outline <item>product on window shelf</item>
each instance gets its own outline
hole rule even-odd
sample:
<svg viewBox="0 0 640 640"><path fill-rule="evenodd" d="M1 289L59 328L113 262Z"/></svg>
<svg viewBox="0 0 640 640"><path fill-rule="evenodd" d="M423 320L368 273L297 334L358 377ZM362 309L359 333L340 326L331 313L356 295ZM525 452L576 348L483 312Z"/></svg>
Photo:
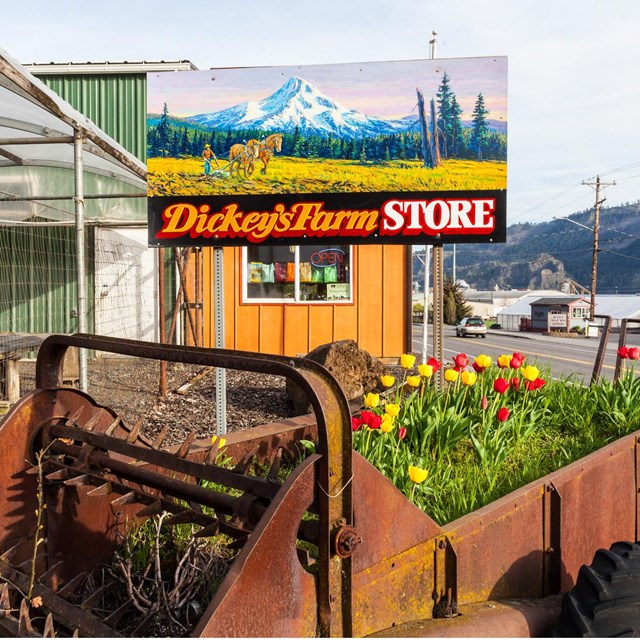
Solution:
<svg viewBox="0 0 640 640"><path fill-rule="evenodd" d="M301 262L300 265L300 283L308 283L313 282L312 275L312 267L310 262Z"/></svg>
<svg viewBox="0 0 640 640"><path fill-rule="evenodd" d="M333 265L327 265L324 269L324 283L334 283L338 281L337 275L338 275L337 271L337 267L334 263Z"/></svg>
<svg viewBox="0 0 640 640"><path fill-rule="evenodd" d="M251 262L249 266L249 282L253 284L262 283L263 281L263 264L258 262Z"/></svg>
<svg viewBox="0 0 640 640"><path fill-rule="evenodd" d="M285 283L287 279L287 263L277 262L274 265L274 283Z"/></svg>
<svg viewBox="0 0 640 640"><path fill-rule="evenodd" d="M275 272L274 264L270 263L266 263L262 265L262 281L265 283L274 283L274 270Z"/></svg>
<svg viewBox="0 0 640 640"><path fill-rule="evenodd" d="M288 262L286 266L286 282L289 283L293 283L295 280L295 263L291 262Z"/></svg>

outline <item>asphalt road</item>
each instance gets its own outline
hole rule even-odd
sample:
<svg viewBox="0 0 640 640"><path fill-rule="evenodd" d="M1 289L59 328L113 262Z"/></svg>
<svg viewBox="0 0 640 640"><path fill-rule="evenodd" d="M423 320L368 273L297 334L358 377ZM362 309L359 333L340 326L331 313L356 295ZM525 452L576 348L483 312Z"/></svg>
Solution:
<svg viewBox="0 0 640 640"><path fill-rule="evenodd" d="M490 356L495 360L498 355L518 351L527 356L526 363L535 365L542 369L549 368L551 377L562 378L574 376L576 381L583 383L590 383L600 339L580 337L575 338L555 337L523 332L507 332L499 330L488 330L486 338L467 337L463 338L456 337L454 327L444 326L444 360L451 362L451 358L462 351L471 359L482 353ZM611 333L606 350L601 375L612 380L614 374L619 334ZM413 324L413 352L420 358L423 348L422 325ZM628 334L625 344L629 346L640 346L640 334ZM432 355L432 347L431 326L428 326L427 358ZM640 360L636 364L636 368L640 373ZM627 360L627 367L632 363Z"/></svg>

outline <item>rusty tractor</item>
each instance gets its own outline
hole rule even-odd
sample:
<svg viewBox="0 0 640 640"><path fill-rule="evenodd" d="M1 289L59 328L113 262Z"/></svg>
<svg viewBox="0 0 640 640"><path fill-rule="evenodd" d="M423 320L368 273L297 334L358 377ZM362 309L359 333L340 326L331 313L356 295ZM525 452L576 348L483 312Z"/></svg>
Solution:
<svg viewBox="0 0 640 640"><path fill-rule="evenodd" d="M193 523L196 538L222 537L237 552L225 577L188 632L194 636L276 637L291 636L532 636L549 634L560 612L560 594L570 590L596 550L616 544L599 563L612 562L618 569L637 554L640 501L640 434L631 435L442 527L411 503L351 447L350 409L340 387L325 369L307 360L225 350L179 347L86 335L48 337L40 347L36 368L36 389L22 397L0 424L0 450L3 478L0 486L0 627L4 635L117 637L123 633L121 624L134 610L133 591L109 608L109 581L90 592L85 588L95 567L107 562L133 525L162 512L166 524ZM229 435L225 451L234 461L232 466L218 464L218 445L189 438L181 445L163 447L164 431L154 441L82 391L62 385L62 361L69 346L145 358L261 372L288 377L307 392L314 414ZM298 440L314 437L317 450L300 462L283 481L278 472L282 457L295 450ZM148 635L152 609L125 632L131 637ZM250 459L265 461L263 475L247 473Z"/></svg>

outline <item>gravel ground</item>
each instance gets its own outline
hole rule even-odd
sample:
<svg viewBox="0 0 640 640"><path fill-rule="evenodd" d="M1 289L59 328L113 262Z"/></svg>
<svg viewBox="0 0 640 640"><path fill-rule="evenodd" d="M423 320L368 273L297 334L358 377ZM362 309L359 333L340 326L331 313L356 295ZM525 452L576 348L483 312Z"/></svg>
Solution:
<svg viewBox="0 0 640 640"><path fill-rule="evenodd" d="M114 410L129 424L133 424L141 415L145 418L142 428L143 434L153 438L165 425L170 425L170 433L165 441L166 445L181 442L195 428L198 438L207 438L216 433L215 406L216 389L214 369L179 363L169 363L167 367L168 395L164 398L159 397L160 364L156 361L133 358L102 357L88 361L89 393L97 402ZM227 431L232 432L294 416L287 396L284 378L257 373L227 370ZM35 362L23 361L21 365L21 390L23 394L35 387ZM193 380L193 383L185 393L178 393L178 389Z"/></svg>

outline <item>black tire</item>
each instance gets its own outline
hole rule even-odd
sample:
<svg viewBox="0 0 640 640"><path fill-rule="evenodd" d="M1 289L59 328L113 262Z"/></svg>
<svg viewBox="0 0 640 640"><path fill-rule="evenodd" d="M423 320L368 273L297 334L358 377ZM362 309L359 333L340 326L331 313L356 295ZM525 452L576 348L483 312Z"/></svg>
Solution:
<svg viewBox="0 0 640 640"><path fill-rule="evenodd" d="M628 542L615 542L609 550L601 549L596 552L592 563L581 567L574 588L564 595L560 616L554 628L553 637L636 637L640 635L640 544Z"/></svg>

